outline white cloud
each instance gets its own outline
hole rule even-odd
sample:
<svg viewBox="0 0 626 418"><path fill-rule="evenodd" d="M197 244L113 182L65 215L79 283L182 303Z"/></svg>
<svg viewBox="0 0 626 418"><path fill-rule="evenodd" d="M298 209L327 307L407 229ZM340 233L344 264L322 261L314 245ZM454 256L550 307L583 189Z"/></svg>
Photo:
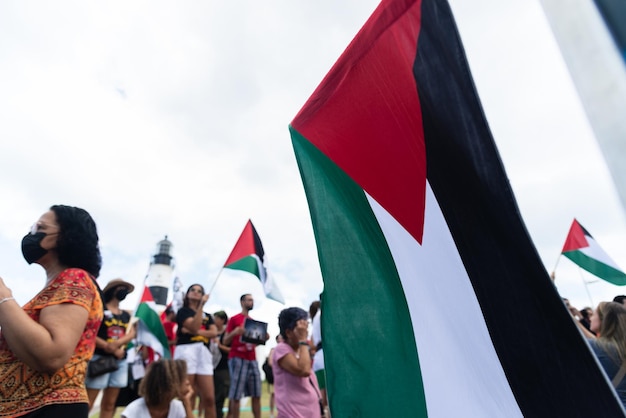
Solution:
<svg viewBox="0 0 626 418"><path fill-rule="evenodd" d="M141 286L157 241L167 234L174 245L177 271L186 286L196 281L211 285L249 217L256 224L277 282L289 303L306 308L323 290L310 218L287 128L289 123L377 5L375 0L276 1L267 4L251 1L194 3L144 2L5 2L0 5L0 34L5 41L0 46L0 165L0 191L3 203L0 207L0 273L22 303L44 284L41 268L23 263L18 246L29 225L52 204L63 203L85 207L98 222L104 259L101 283L120 276ZM488 0L469 3L451 0L479 93L527 227L548 270L554 266L572 218L577 216L620 265L625 266L623 213L556 46L538 3ZM224 308L231 314L239 311L239 294L253 292L258 304L255 315L274 326L280 305L263 299L261 284L253 277L232 277L222 272L208 309ZM559 289L577 305L588 304L585 288L564 260L557 271ZM589 286L595 303L622 290L595 284ZM139 296L136 291L126 302L131 309Z"/></svg>

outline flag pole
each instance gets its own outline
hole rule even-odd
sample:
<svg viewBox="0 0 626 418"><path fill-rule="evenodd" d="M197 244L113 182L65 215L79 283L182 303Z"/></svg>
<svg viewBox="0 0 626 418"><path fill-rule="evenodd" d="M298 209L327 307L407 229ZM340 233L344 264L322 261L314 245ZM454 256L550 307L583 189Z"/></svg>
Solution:
<svg viewBox="0 0 626 418"><path fill-rule="evenodd" d="M582 280L585 286L586 291L590 301L592 309L593 309L595 305L594 305L590 292L588 288L588 284L584 277L582 273L582 270L579 266L579 272Z"/></svg>
<svg viewBox="0 0 626 418"><path fill-rule="evenodd" d="M222 272L224 267L222 266L217 276L213 282L213 283L209 291L208 290L208 294L211 294Z"/></svg>
<svg viewBox="0 0 626 418"><path fill-rule="evenodd" d="M550 276L553 282L555 281L555 280L556 274L555 276L556 269L559 263L560 259L562 255L562 252L558 257L554 267Z"/></svg>

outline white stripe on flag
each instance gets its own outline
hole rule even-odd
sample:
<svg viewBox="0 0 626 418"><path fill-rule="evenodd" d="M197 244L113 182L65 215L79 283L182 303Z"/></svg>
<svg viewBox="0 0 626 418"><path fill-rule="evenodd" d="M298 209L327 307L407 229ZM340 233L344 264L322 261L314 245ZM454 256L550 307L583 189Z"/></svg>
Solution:
<svg viewBox="0 0 626 418"><path fill-rule="evenodd" d="M586 237L589 246L579 249L582 253L588 256L619 271L622 271L606 252L602 249L594 239L589 237Z"/></svg>
<svg viewBox="0 0 626 418"><path fill-rule="evenodd" d="M440 209L429 184L427 190L424 238L422 247L376 202L368 195L370 204L380 224L394 258L407 300L414 329L429 417L475 416L523 417L510 388L486 327L479 304Z"/></svg>

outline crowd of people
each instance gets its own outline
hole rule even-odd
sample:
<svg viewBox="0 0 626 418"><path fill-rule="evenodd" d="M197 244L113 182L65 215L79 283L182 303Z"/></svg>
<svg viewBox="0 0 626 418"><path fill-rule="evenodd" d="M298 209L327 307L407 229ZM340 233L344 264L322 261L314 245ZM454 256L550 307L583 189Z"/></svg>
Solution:
<svg viewBox="0 0 626 418"><path fill-rule="evenodd" d="M78 207L54 205L39 218L22 240L22 252L26 263L39 265L44 269L46 280L43 289L23 307L18 305L9 287L0 279L0 417L56 418L67 417L87 418L100 393L100 418L112 418L119 406L123 406L122 416L127 418L146 417L157 418L224 417L223 408L228 398L228 417L238 418L242 397L251 397L253 417L260 418L261 376L256 357L256 346L271 338L267 333L248 339L244 325L255 304L251 294L245 294L240 297L241 312L229 319L224 310L209 314L203 309L209 297L202 285L194 284L187 289L183 305L177 312L167 308L162 321L172 358L157 357L150 347L136 347L137 323L119 305L135 287L123 279L112 279L102 290L97 281L102 264L96 225L89 213ZM270 359L274 380L277 417L322 418L324 406L316 375L313 371L313 353L318 343L308 337L309 315L299 307L282 310L278 319L280 337ZM135 375L135 366L142 368L140 376ZM274 401L272 397L272 417L274 412Z"/></svg>
<svg viewBox="0 0 626 418"><path fill-rule="evenodd" d="M256 357L256 345L248 338L260 338L247 330L244 326L254 305L253 295L245 294L240 297L241 312L229 318L223 310L210 314L203 310L209 296L202 285L194 284L189 287L183 299L183 306L176 312L169 308L165 310L162 321L173 360L185 364L185 384L176 381L160 389L158 383L145 383L156 375L174 374L175 366L162 359L155 360L153 351L137 348L147 369L143 378L136 382L128 377L130 364L126 362L126 348L137 333L127 312L119 311L119 302L135 289L133 285L121 279L113 279L104 289L105 314L96 339L96 350L92 362L97 362L105 355L115 357L116 369L93 377L88 375L85 382L91 408L96 395L103 390L100 406L100 417L112 418L118 406L125 407L123 416L134 417L141 411L148 411L154 418L170 407L173 414L163 417L224 417L224 406L228 400L227 418L239 417L242 397L251 398L252 415L256 418L261 417L261 373ZM309 337L309 324L319 324L319 300L311 304L310 313L296 307L283 310L278 319L280 333L277 337L277 346L271 349L266 361L270 368L263 367L270 393L270 416L297 418L321 418L324 414L325 399L318 383L318 376L313 369L315 352L322 349L319 328ZM120 390L134 384L135 395L120 403ZM150 399L145 395L150 388L168 395ZM262 337L262 344L270 338L266 332ZM153 371L153 364L158 364L159 373ZM182 403L172 402L177 397ZM188 410L197 414L190 416Z"/></svg>
<svg viewBox="0 0 626 418"><path fill-rule="evenodd" d="M569 300L564 297L563 301L585 337L616 392L623 405L626 407L626 295L618 295L611 301L600 302L595 309L588 307L579 310L570 304Z"/></svg>
<svg viewBox="0 0 626 418"><path fill-rule="evenodd" d="M249 315L255 304L252 295L245 294L240 297L241 312L229 318L225 312L205 313L204 307L209 297L202 285L194 284L189 287L180 310L165 309L163 326L173 359L156 358L148 347L142 347L131 363L128 350L137 335L136 323L131 322L131 315L120 308L120 303L135 289L132 284L122 279L113 279L101 290L96 280L102 264L95 221L84 209L55 204L39 218L22 240L22 254L27 263L41 265L47 277L43 289L21 308L9 288L0 277L0 417L87 417L97 397L101 393L100 418L112 418L119 405L125 407L121 415L127 418L145 417L156 418L224 417L223 408L228 398L228 418L238 418L242 397L250 397L254 418L260 418L261 378L255 347L271 338ZM279 336L263 367L270 392L270 416L280 418L328 418L322 336L320 331L321 307L318 300L310 305L308 312L296 306L281 310L278 318ZM626 296L619 295L612 300L578 310L565 299L564 303L622 402L626 407ZM247 335L246 322L254 323L254 336ZM136 364L144 371L139 377L134 374Z"/></svg>

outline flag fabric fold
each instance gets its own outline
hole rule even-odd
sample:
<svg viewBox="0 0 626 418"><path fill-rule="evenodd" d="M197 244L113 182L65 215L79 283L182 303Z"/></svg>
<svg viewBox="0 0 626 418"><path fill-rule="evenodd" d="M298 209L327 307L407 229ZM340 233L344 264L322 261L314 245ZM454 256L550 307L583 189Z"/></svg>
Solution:
<svg viewBox="0 0 626 418"><path fill-rule="evenodd" d="M332 415L370 417L481 417L622 416L625 412L552 284L526 230L480 104L449 5L443 0L383 0L290 124L292 142L308 202L324 282L322 327L328 394Z"/></svg>
<svg viewBox="0 0 626 418"><path fill-rule="evenodd" d="M598 244L588 231L574 218L561 253L580 267L600 278L615 285L622 286L626 285L626 275L617 265L612 259Z"/></svg>
<svg viewBox="0 0 626 418"><path fill-rule="evenodd" d="M143 293L135 315L138 319L136 340L138 344L150 347L161 357L170 358L171 356L167 337L154 300L148 287L144 286Z"/></svg>
<svg viewBox="0 0 626 418"><path fill-rule="evenodd" d="M238 240L225 263L224 268L243 271L250 273L256 276L262 284L267 297L280 303L284 304L284 299L273 278L269 275L265 266L265 253L259 236L250 219L248 221Z"/></svg>

